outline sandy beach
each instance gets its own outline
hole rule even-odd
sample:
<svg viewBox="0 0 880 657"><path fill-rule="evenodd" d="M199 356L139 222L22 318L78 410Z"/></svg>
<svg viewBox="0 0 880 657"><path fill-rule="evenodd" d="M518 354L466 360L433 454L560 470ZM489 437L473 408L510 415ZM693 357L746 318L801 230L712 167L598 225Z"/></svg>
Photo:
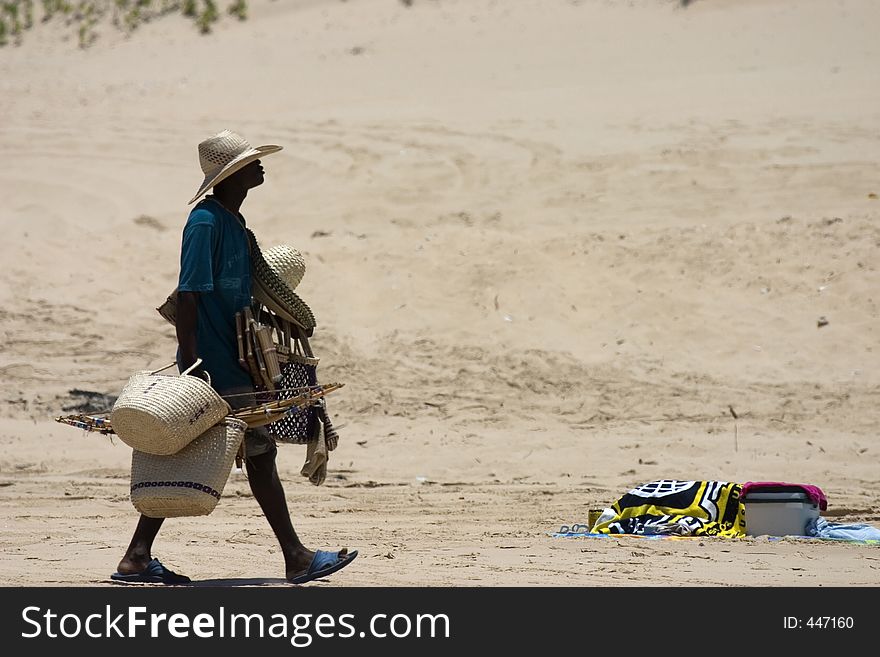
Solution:
<svg viewBox="0 0 880 657"><path fill-rule="evenodd" d="M819 486L828 497L828 521L880 525L880 40L880 4L872 0L697 0L685 6L673 1L397 0L252 0L247 21L225 19L206 37L179 16L153 21L127 37L105 25L85 51L60 23L41 26L0 51L0 209L2 278L0 289L0 586L107 586L138 519L129 497L131 449L118 440L53 422L76 409L105 410L134 371L161 367L175 359L175 330L154 310L176 286L186 203L202 181L195 145L224 127L285 150L264 160L266 183L249 194L243 213L264 247L288 243L304 253L308 269L298 290L318 318L313 341L322 380L346 383L327 402L341 436L322 487L299 475L306 448L282 444L277 461L296 528L309 548L360 550L356 563L316 586L879 586L878 546L795 538L648 540L637 538L553 538L560 526L580 523L636 485L659 479L799 482ZM212 515L166 521L153 554L200 585L286 585L279 548L242 475L234 471Z"/></svg>

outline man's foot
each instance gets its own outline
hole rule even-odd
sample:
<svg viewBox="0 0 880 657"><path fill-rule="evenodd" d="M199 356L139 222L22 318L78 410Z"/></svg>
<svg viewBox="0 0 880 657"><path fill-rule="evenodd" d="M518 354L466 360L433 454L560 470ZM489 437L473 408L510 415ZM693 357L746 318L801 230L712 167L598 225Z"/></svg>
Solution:
<svg viewBox="0 0 880 657"><path fill-rule="evenodd" d="M291 583L301 584L327 576L343 568L356 558L358 554L357 550L350 552L345 547L337 552L319 550L315 551L310 563L304 570L293 574L288 571L287 578Z"/></svg>
<svg viewBox="0 0 880 657"><path fill-rule="evenodd" d="M285 565L286 577L288 580L307 571L313 560L315 555L314 551L309 550L303 546L302 546L291 556L285 558Z"/></svg>
<svg viewBox="0 0 880 657"><path fill-rule="evenodd" d="M119 582L130 583L159 583L169 585L187 584L191 582L190 578L186 576L177 574L164 566L158 559L152 559L142 570L134 572L129 572L117 571L111 575L111 580ZM121 563L120 567L124 567Z"/></svg>
<svg viewBox="0 0 880 657"><path fill-rule="evenodd" d="M120 574L135 574L141 572L146 569L152 560L152 556L137 556L131 557L127 555L122 558L117 567L116 572Z"/></svg>

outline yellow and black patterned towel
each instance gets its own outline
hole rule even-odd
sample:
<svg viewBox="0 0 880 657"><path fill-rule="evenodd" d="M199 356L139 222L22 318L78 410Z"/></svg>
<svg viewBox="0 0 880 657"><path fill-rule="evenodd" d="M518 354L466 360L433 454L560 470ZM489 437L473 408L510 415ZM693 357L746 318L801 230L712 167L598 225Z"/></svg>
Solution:
<svg viewBox="0 0 880 657"><path fill-rule="evenodd" d="M742 486L738 483L711 481L694 481L660 480L644 484L628 492L615 502L611 509L615 514L613 518L603 520L592 529L592 533L619 534L649 534L695 536L706 535L728 537L745 536L745 517L744 506L740 501Z"/></svg>

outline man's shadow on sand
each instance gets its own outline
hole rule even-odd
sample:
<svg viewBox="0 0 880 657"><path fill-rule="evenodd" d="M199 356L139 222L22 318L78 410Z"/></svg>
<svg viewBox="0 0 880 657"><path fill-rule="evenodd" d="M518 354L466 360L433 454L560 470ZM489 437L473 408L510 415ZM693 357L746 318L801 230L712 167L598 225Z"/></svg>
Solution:
<svg viewBox="0 0 880 657"><path fill-rule="evenodd" d="M176 584L170 586L184 588L236 587L282 586L296 586L284 578L225 578L223 579L215 579L195 580L188 583ZM155 587L164 587L169 586L161 583L133 582L119 582L111 580L110 584L115 586L128 587L136 586Z"/></svg>
<svg viewBox="0 0 880 657"><path fill-rule="evenodd" d="M186 587L195 588L220 587L245 587L268 586L296 586L283 578L225 578L223 579L194 580L182 586Z"/></svg>

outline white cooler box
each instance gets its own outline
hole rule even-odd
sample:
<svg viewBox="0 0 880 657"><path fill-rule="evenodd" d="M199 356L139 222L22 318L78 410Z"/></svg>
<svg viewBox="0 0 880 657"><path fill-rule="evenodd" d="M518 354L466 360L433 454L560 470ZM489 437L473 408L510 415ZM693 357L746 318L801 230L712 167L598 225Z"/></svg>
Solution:
<svg viewBox="0 0 880 657"><path fill-rule="evenodd" d="M773 536L806 536L806 528L810 521L819 517L819 508L803 490L792 487L773 492L763 491L748 492L742 499L745 507L746 534L750 536L768 535Z"/></svg>

